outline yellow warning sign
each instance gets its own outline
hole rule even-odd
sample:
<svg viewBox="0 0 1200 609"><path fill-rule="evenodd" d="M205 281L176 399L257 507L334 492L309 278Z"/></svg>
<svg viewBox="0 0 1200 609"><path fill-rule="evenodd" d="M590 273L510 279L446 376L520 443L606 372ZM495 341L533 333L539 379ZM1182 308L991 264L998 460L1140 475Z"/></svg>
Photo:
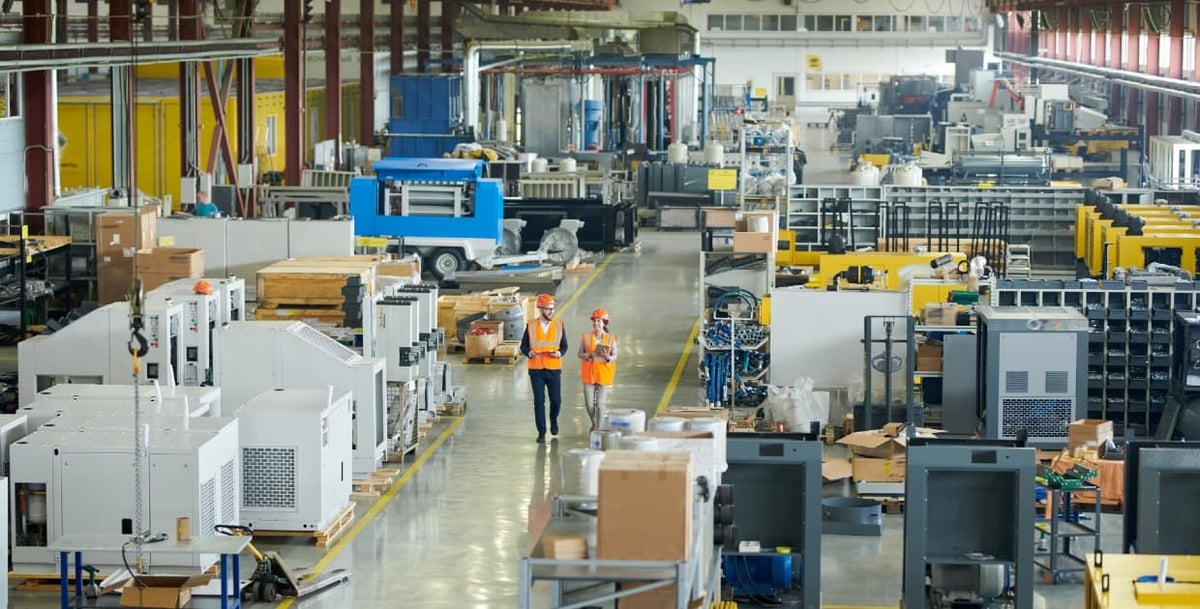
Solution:
<svg viewBox="0 0 1200 609"><path fill-rule="evenodd" d="M822 71L823 67L822 56L819 54L806 54L806 65L808 70L813 71Z"/></svg>
<svg viewBox="0 0 1200 609"><path fill-rule="evenodd" d="M707 175L707 188L710 190L733 190L737 188L737 171L733 169L709 169Z"/></svg>

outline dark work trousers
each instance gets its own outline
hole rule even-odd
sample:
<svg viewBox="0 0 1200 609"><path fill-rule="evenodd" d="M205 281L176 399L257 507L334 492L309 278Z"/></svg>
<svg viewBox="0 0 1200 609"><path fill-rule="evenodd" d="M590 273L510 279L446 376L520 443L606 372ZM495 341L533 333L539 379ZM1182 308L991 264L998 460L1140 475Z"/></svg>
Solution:
<svg viewBox="0 0 1200 609"><path fill-rule="evenodd" d="M528 371L534 396L534 410L536 429L541 436L547 432L545 409L545 391L548 390L550 398L550 418L553 427L557 428L557 421L561 406L561 388L562 370L534 369Z"/></svg>

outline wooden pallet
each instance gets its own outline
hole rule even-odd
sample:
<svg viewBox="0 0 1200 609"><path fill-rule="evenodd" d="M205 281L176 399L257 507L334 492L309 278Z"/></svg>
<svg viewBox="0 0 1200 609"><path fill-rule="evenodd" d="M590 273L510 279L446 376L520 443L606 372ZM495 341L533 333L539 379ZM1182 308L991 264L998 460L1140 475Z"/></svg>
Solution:
<svg viewBox="0 0 1200 609"><path fill-rule="evenodd" d="M498 357L493 355L494 356L482 357L473 357L469 358L464 356L463 361L464 363L473 364L480 364L491 365L495 364L506 365L513 365L519 360L521 356Z"/></svg>
<svg viewBox="0 0 1200 609"><path fill-rule="evenodd" d="M23 591L59 591L61 587L61 580L58 573L9 572L9 580L21 582L14 587L18 590ZM98 583L110 575L97 573L95 580ZM68 582L74 582L74 574L72 569L68 576ZM89 575L84 572L84 583L88 581Z"/></svg>
<svg viewBox="0 0 1200 609"><path fill-rule="evenodd" d="M392 487L400 473L399 469L378 469L370 477L362 479L357 479L352 481L352 491L351 496L357 498L376 497L380 496Z"/></svg>
<svg viewBox="0 0 1200 609"><path fill-rule="evenodd" d="M438 407L438 416L447 416L458 417L465 416L467 408L467 404L465 400L463 402L453 403L445 403Z"/></svg>
<svg viewBox="0 0 1200 609"><path fill-rule="evenodd" d="M253 534L257 537L300 538L313 538L316 546L322 548L328 547L349 530L350 526L355 519L355 505L353 502L324 529L319 531L287 531L255 530Z"/></svg>
<svg viewBox="0 0 1200 609"><path fill-rule="evenodd" d="M564 267L563 272L573 274L583 274L592 272L595 268L595 264L588 262L582 262L570 264Z"/></svg>
<svg viewBox="0 0 1200 609"><path fill-rule="evenodd" d="M415 455L420 445L419 439L417 442L405 449L398 451L390 451L387 456L384 462L393 463L403 463L405 459L408 455ZM420 439L420 434L417 435Z"/></svg>
<svg viewBox="0 0 1200 609"><path fill-rule="evenodd" d="M903 497L887 496L861 496L860 494L859 498L875 501L882 504L884 514L902 514L904 510L905 499Z"/></svg>
<svg viewBox="0 0 1200 609"><path fill-rule="evenodd" d="M456 339L449 339L444 342L447 354L464 353L465 351L465 345L460 341Z"/></svg>

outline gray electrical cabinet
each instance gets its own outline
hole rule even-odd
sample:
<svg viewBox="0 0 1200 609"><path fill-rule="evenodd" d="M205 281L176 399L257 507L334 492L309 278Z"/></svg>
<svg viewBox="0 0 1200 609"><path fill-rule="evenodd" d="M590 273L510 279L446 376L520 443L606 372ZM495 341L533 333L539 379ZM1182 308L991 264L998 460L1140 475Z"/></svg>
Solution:
<svg viewBox="0 0 1200 609"><path fill-rule="evenodd" d="M1031 446L1065 446L1070 421L1086 418L1086 359L1088 321L1078 310L1062 307L1012 307L981 307L978 311L978 400L983 409L987 437L994 439L1015 439L1024 431Z"/></svg>

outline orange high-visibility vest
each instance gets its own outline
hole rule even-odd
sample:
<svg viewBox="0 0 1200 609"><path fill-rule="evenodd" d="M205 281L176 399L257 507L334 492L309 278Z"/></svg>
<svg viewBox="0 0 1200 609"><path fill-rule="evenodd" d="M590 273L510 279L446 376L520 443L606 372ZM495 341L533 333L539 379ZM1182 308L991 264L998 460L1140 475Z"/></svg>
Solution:
<svg viewBox="0 0 1200 609"><path fill-rule="evenodd" d="M559 350L564 330L562 319L553 319L546 330L542 330L542 325L539 319L528 325L527 330L530 334L530 350L532 354L545 353L552 353ZM563 367L561 357L557 358L535 355L528 360L528 369L536 369L559 370Z"/></svg>
<svg viewBox="0 0 1200 609"><path fill-rule="evenodd" d="M596 360L582 360L581 365L581 375L583 384L593 384L609 386L613 384L616 366L615 362L607 362ZM582 340L583 344L587 345L586 349L587 353L594 353L596 346L596 339L593 333L584 333ZM601 344L611 347L615 344L616 336L607 333L601 340Z"/></svg>

